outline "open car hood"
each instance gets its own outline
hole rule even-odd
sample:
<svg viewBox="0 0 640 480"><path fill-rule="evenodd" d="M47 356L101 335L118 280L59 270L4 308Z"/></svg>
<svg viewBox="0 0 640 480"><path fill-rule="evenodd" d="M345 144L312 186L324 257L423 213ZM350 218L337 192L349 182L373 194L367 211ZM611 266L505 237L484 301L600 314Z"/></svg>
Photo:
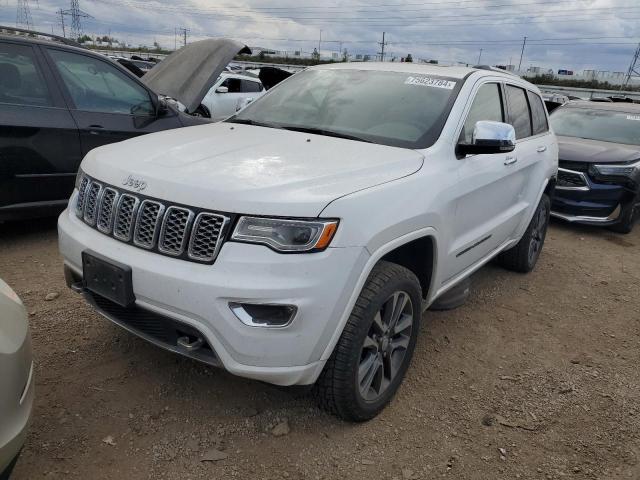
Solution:
<svg viewBox="0 0 640 480"><path fill-rule="evenodd" d="M195 111L229 62L238 54L251 53L249 47L237 41L226 39L208 39L192 43L171 54L163 61L155 66L140 79L157 94L171 97L184 105L187 112L191 113Z"/></svg>

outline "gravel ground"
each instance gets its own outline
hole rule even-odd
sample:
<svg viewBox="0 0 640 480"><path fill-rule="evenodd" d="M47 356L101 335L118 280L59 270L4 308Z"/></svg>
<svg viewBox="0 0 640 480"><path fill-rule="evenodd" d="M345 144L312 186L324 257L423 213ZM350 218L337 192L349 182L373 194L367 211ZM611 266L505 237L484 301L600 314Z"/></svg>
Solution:
<svg viewBox="0 0 640 480"><path fill-rule="evenodd" d="M29 310L36 359L37 399L29 437L13 480L50 479L333 479L429 479L442 477L460 479L640 479L640 228L626 237L603 230L553 223L537 270L526 276L510 273L490 264L474 277L472 296L465 306L451 312L425 314L413 364L397 397L379 417L363 425L346 424L317 410L308 398L261 383L241 379L156 348L117 328L91 311L81 298L65 287L56 242L55 220L0 225L0 276L17 290Z"/></svg>

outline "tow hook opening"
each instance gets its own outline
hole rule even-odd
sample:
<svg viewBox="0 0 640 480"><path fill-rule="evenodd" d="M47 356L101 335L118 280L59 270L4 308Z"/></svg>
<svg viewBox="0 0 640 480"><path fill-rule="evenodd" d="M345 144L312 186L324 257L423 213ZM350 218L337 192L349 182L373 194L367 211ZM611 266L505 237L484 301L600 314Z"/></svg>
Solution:
<svg viewBox="0 0 640 480"><path fill-rule="evenodd" d="M194 351L199 349L204 346L205 343L203 338L187 334L183 334L180 332L183 335L177 338L177 345L189 351Z"/></svg>

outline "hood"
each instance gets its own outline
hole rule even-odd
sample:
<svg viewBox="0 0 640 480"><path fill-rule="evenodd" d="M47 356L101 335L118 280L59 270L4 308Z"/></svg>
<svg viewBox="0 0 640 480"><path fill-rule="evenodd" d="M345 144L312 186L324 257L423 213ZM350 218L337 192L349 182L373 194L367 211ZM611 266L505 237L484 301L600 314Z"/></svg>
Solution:
<svg viewBox="0 0 640 480"><path fill-rule="evenodd" d="M620 163L632 161L640 158L640 146L627 145L594 140L572 137L558 136L559 154L560 160L593 163Z"/></svg>
<svg viewBox="0 0 640 480"><path fill-rule="evenodd" d="M120 188L129 176L146 183L144 195L176 203L231 213L300 217L315 217L332 201L339 197L412 174L421 168L424 156L416 151L343 139L268 128L227 123L223 122L150 134L92 150L83 161L82 168L88 175Z"/></svg>
<svg viewBox="0 0 640 480"><path fill-rule="evenodd" d="M219 76L230 61L238 54L252 52L247 46L239 42L227 39L209 39L192 43L173 53L160 63L155 66L140 79L157 94L167 96L176 99L185 106L188 112L195 112L204 97L215 83Z"/></svg>
<svg viewBox="0 0 640 480"><path fill-rule="evenodd" d="M267 91L287 78L293 75L293 73L287 71L276 67L262 67L258 75L261 82Z"/></svg>

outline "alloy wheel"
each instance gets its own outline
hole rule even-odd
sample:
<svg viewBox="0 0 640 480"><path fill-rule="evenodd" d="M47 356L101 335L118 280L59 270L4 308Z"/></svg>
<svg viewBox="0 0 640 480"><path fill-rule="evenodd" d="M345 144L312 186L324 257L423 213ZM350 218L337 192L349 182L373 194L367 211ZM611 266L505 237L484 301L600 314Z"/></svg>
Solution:
<svg viewBox="0 0 640 480"><path fill-rule="evenodd" d="M397 291L387 298L375 315L362 347L358 371L357 380L360 394L365 401L373 402L380 398L390 386L405 362L414 324L414 308L409 293L402 291Z"/></svg>

